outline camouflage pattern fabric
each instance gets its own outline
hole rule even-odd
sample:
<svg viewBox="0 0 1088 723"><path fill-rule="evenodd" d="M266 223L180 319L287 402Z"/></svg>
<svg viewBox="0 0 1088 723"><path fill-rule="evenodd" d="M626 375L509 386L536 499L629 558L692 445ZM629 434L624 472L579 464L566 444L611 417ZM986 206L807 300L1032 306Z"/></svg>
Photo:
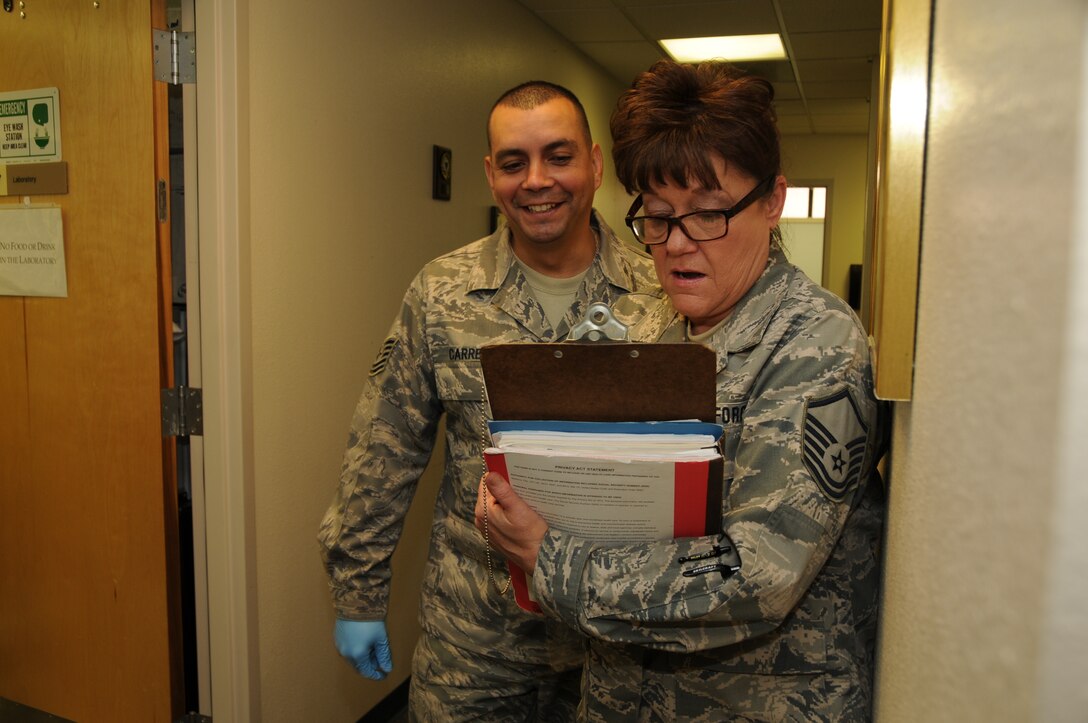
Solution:
<svg viewBox="0 0 1088 723"><path fill-rule="evenodd" d="M429 635L420 638L413 657L409 699L409 721L424 723L448 723L452 721L574 721L580 696L581 660L565 670L556 671L547 660L537 663L510 663L493 657L489 651L475 652L447 644Z"/></svg>
<svg viewBox="0 0 1088 723"><path fill-rule="evenodd" d="M856 721L870 718L884 486L874 469L885 446L886 407L874 398L867 336L846 303L810 281L776 250L759 280L706 342L717 352L717 420L724 425L725 470L722 529L736 545L742 569L727 579L717 571L685 578L684 571L709 560L681 563L679 558L711 552L718 537L691 538L610 548L550 530L541 547L533 580L534 592L545 611L591 638L579 718L591 721ZM686 341L687 323L660 293L628 295L616 307L617 316L632 325L631 338L641 341Z"/></svg>
<svg viewBox="0 0 1088 723"><path fill-rule="evenodd" d="M542 670L567 671L581 667L584 650L582 638L561 623L521 611L510 593L501 597L489 581L484 543L473 522L477 488L482 470L481 451L484 411L479 349L484 343L562 340L594 300L614 301L621 293L657 286L648 256L621 242L594 212L599 250L565 319L552 329L515 262L507 228L428 263L408 288L401 311L369 371L367 383L356 408L336 496L323 521L319 536L337 616L347 619L375 620L384 618L389 604L390 560L419 477L430 458L440 417L445 414L445 468L433 517L429 556L422 585L421 622L428 646L417 651L417 667L433 671L413 689L413 701L443 700L442 720L463 720L476 714L458 715L457 700L478 713L474 690L463 686L464 679L487 671L449 669L437 664L468 650L479 663L516 670L533 685L545 685ZM501 585L506 579L505 564L498 555L495 574ZM427 697L425 686L449 686ZM496 708L495 719L515 720ZM548 719L547 711L537 710L538 719ZM506 679L519 675L506 670Z"/></svg>

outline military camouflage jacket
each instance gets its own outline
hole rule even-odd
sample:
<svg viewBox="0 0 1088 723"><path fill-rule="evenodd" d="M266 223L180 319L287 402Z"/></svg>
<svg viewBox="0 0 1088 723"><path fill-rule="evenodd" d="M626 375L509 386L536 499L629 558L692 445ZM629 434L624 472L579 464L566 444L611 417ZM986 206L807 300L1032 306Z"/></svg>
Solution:
<svg viewBox="0 0 1088 723"><path fill-rule="evenodd" d="M729 542L712 536L608 548L550 529L542 543L533 580L534 592L544 610L593 639L583 684L583 713L588 720L856 720L868 717L879 576L878 549L882 516L882 485L874 469L883 448L883 407L874 399L867 335L843 301L816 285L775 251L764 273L707 343L717 352L717 421L724 425L725 487L722 528L739 553L741 569L730 577L714 571L684 577L683 573L726 558L713 549ZM631 322L634 340L685 341L687 324L666 299L637 293L621 301L616 314Z"/></svg>
<svg viewBox="0 0 1088 723"><path fill-rule="evenodd" d="M445 414L445 468L434 512L430 550L423 585L422 624L433 634L470 650L488 649L512 659L539 660L550 652L539 643L545 622L518 609L510 594L501 596L489 586L484 541L472 522L481 471L481 438L484 428L479 347L486 343L562 340L594 300L614 301L621 293L657 286L648 256L624 243L594 214L593 224L598 230L598 251L566 318L553 330L515 261L507 228L426 264L407 290L401 310L374 363L355 412L337 494L321 525L320 539L337 615L347 619L382 619L387 611L390 583L390 560L419 477L430 459L440 419ZM503 558L495 555L496 576L501 585L507 578ZM571 641L577 637L561 624L551 624Z"/></svg>

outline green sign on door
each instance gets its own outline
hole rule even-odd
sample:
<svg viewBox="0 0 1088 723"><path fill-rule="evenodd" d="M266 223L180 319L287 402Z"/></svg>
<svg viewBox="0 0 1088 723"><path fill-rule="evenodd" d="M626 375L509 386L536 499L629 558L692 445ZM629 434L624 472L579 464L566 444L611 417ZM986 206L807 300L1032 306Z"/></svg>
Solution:
<svg viewBox="0 0 1088 723"><path fill-rule="evenodd" d="M0 93L0 162L37 162L62 160L61 151L59 115L59 96L57 87L31 90Z"/></svg>

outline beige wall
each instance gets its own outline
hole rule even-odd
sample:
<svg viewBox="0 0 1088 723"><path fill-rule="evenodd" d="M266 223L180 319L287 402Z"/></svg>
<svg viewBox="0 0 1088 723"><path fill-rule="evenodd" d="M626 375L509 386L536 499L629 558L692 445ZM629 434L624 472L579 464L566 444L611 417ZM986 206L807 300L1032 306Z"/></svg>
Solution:
<svg viewBox="0 0 1088 723"><path fill-rule="evenodd" d="M503 90L527 79L542 78L569 86L586 104L593 130L608 156L607 118L620 89L519 5L508 0L433 0L404 3L344 1L316 4L268 0L248 5L248 50L249 156L250 216L253 462L260 703L263 721L353 721L409 674L419 596L413 584L425 556L435 478L433 471L418 499L393 565L396 574L389 626L394 648L395 674L382 685L363 680L339 659L332 645L333 617L316 543L318 523L333 494L351 413L368 370L411 278L425 261L486 234L491 201L481 165L486 151L485 122L490 105ZM431 200L432 144L453 150L452 202ZM610 179L599 204L610 220L618 219L626 208Z"/></svg>
<svg viewBox="0 0 1088 723"><path fill-rule="evenodd" d="M936 0L930 126L927 156L913 402L895 405L877 711L879 721L1084 721L1088 703L1082 672L1088 669L1086 563L1085 391L1088 373L1085 339L1085 238L1084 234L1085 182L1077 150L1085 142L1083 71L1085 7L1075 0L1043 0L1029 5L1009 0Z"/></svg>
<svg viewBox="0 0 1088 723"><path fill-rule="evenodd" d="M1076 202L1088 207L1073 151L1081 92L1079 73L1054 74L1081 56L1084 8L1074 0L1042 0L1029 8L1007 1L937 0L933 119L928 171L914 402L896 405L878 694L878 720L1076 720L1088 706L1084 684L1087 528L1084 524L1085 413L1078 405L1088 384L1088 342L1070 290L1088 288ZM251 120L240 131L240 265L242 454L251 461L256 577L260 720L353 720L407 674L416 607L415 591L395 586L395 678L382 686L363 681L339 661L331 645L332 614L317 557L316 527L333 491L351 408L408 279L424 261L485 232L489 201L481 171L486 111L497 92L530 76L558 80L583 96L598 140L606 140L606 116L619 89L509 0L415 1L409 9L348 0L319 7L269 0L243 4L239 116ZM862 238L863 213L838 208L845 178L864 177L864 143L846 136L834 151L812 148L817 139L786 138L785 161L790 178L834 179L833 233ZM430 153L434 143L454 149L453 202L430 201ZM402 582L421 561L429 510L416 509L395 567ZM614 185L598 197L615 223L627 205ZM855 259L834 240L833 278ZM1072 228L1077 228L1080 257L1073 254Z"/></svg>
<svg viewBox="0 0 1088 723"><path fill-rule="evenodd" d="M843 298L847 299L849 265L862 263L864 239L868 135L783 135L782 140L783 170L791 185L827 183L831 185L830 200L825 229L828 240L828 250L825 254L826 287ZM788 255L790 241L786 237L785 244Z"/></svg>

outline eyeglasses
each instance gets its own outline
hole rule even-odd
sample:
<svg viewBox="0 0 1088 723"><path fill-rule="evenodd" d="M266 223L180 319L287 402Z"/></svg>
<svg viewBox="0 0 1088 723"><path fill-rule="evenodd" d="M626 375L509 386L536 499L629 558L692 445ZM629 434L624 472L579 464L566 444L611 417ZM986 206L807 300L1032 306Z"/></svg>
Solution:
<svg viewBox="0 0 1088 723"><path fill-rule="evenodd" d="M687 237L696 242L709 241L725 237L729 229L729 220L741 212L763 195L777 176L773 174L762 181L738 202L729 208L697 211L673 217L665 216L633 216L642 206L641 194L633 203L625 219L626 224L640 243L647 245L658 245L666 242L674 225L678 226Z"/></svg>

